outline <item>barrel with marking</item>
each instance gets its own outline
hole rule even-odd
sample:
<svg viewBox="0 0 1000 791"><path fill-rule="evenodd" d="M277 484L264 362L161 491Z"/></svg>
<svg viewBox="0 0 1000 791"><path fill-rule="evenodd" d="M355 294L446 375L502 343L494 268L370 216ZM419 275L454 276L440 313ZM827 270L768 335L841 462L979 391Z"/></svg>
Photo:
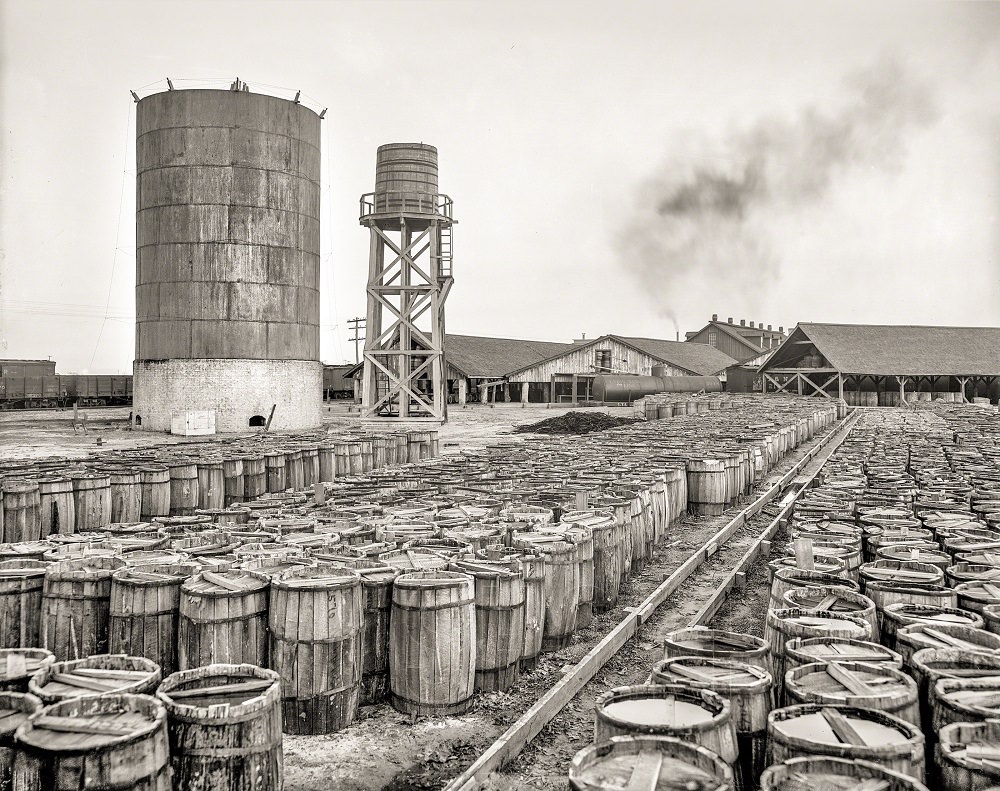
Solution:
<svg viewBox="0 0 1000 791"><path fill-rule="evenodd" d="M349 725L355 718L359 704L363 665L362 658L364 612L361 579L356 571L332 566L317 566L282 572L271 580L269 620L271 666L282 678L282 711L285 732L297 734L332 733Z"/></svg>

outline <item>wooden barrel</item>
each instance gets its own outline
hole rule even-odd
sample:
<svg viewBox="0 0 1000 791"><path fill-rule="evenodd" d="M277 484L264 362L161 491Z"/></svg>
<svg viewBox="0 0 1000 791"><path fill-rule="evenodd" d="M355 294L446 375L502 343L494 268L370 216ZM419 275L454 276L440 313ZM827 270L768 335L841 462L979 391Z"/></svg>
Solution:
<svg viewBox="0 0 1000 791"><path fill-rule="evenodd" d="M28 685L31 677L40 670L50 665L55 661L55 657L48 650L37 648L10 648L0 650L0 691L24 693L28 692Z"/></svg>
<svg viewBox="0 0 1000 791"><path fill-rule="evenodd" d="M872 581L865 586L864 593L875 603L879 618L880 631L885 631L884 612L887 607L897 603L926 605L934 607L957 609L957 596L953 590L940 585L916 585L891 581Z"/></svg>
<svg viewBox="0 0 1000 791"><path fill-rule="evenodd" d="M49 564L38 560L0 560L0 648L36 647L41 644L41 619L43 587L45 571Z"/></svg>
<svg viewBox="0 0 1000 791"><path fill-rule="evenodd" d="M989 651L1000 651L1000 636L979 628L964 625L950 624L912 623L899 628L896 634L896 647L907 666L911 656L916 652L925 648L955 648L962 650L978 652Z"/></svg>
<svg viewBox="0 0 1000 791"><path fill-rule="evenodd" d="M267 475L266 460L264 455L246 455L242 457L244 487L243 492L243 501L252 501L259 497L267 492Z"/></svg>
<svg viewBox="0 0 1000 791"><path fill-rule="evenodd" d="M919 727L920 721L916 684L908 675L887 665L871 665L855 662L826 662L800 665L787 671L784 686L786 699L789 705L800 703L815 703L824 705L849 706L885 711Z"/></svg>
<svg viewBox="0 0 1000 791"><path fill-rule="evenodd" d="M215 664L175 673L165 679L155 695L166 709L170 741L170 758L175 788L187 791L280 791L283 782L281 694L280 678L274 671L247 664Z"/></svg>
<svg viewBox="0 0 1000 791"><path fill-rule="evenodd" d="M41 537L44 538L51 534L71 533L75 531L75 508L72 481L69 477L55 476L44 476L39 479L39 505Z"/></svg>
<svg viewBox="0 0 1000 791"><path fill-rule="evenodd" d="M897 636L900 628L913 624L925 624L931 626L962 626L981 629L984 625L983 619L978 614L957 608L907 603L902 602L885 607L882 613L883 632L882 637L883 643L897 651Z"/></svg>
<svg viewBox="0 0 1000 791"><path fill-rule="evenodd" d="M735 773L742 777L741 788L753 789L765 766L767 717L773 706L773 692L771 675L766 671L737 661L691 657L677 657L656 663L652 672L652 684L683 684L694 689L707 689L729 701L736 734L739 758Z"/></svg>
<svg viewBox="0 0 1000 791"><path fill-rule="evenodd" d="M0 521L2 528L2 541L9 542L35 541L42 537L41 528L40 497L38 482L31 480L4 479L2 485L3 496L0 502L3 512Z"/></svg>
<svg viewBox="0 0 1000 791"><path fill-rule="evenodd" d="M1000 720L987 720L982 722L963 722L946 725L938 734L939 739L935 754L940 783L933 791L980 791L1000 784Z"/></svg>
<svg viewBox="0 0 1000 791"><path fill-rule="evenodd" d="M545 578L546 556L540 554L536 555L522 555L518 558L525 586L524 627L523 649L520 662L521 670L527 672L535 669L542 648L546 609Z"/></svg>
<svg viewBox="0 0 1000 791"><path fill-rule="evenodd" d="M271 580L269 620L270 642L269 652L271 667L282 678L282 712L285 732L296 734L332 733L349 725L355 718L359 704L363 665L362 657L364 612L361 579L358 573L348 569L329 566L314 566L280 573Z"/></svg>
<svg viewBox="0 0 1000 791"><path fill-rule="evenodd" d="M532 534L529 540L523 533L520 539L515 540L515 545L540 551L545 556L544 582L545 616L541 651L546 652L558 651L568 645L576 628L580 587L579 578L580 572L575 545L563 540L557 535Z"/></svg>
<svg viewBox="0 0 1000 791"><path fill-rule="evenodd" d="M476 665L476 634L475 583L471 576L461 573L435 570L401 574L394 582L390 629L389 663L392 705L400 712L439 716L466 712L472 704Z"/></svg>
<svg viewBox="0 0 1000 791"><path fill-rule="evenodd" d="M632 788L631 779L637 778L635 788L652 789L696 789L700 791L733 791L735 782L731 767L711 750L676 738L664 736L633 736L629 737L615 737L599 744L588 746L574 756L569 769L569 787L575 791L621 791Z"/></svg>
<svg viewBox="0 0 1000 791"><path fill-rule="evenodd" d="M220 573L205 571L186 580L181 588L178 629L178 666L183 670L215 663L267 665L268 591L270 580L266 575L247 571L235 570Z"/></svg>
<svg viewBox="0 0 1000 791"><path fill-rule="evenodd" d="M936 544L926 547L921 547L901 545L893 545L879 549L876 554L875 560L904 561L919 562L935 566L944 570L953 562L951 556L934 548Z"/></svg>
<svg viewBox="0 0 1000 791"><path fill-rule="evenodd" d="M400 572L377 561L358 560L346 564L357 570L361 577L364 613L362 654L363 660L360 705L372 705L387 700L389 695L389 630L393 583Z"/></svg>
<svg viewBox="0 0 1000 791"><path fill-rule="evenodd" d="M823 637L797 638L787 641L785 645L785 672L801 665L819 662L858 662L873 666L886 665L895 669L903 669L903 660L899 654L877 643L859 639Z"/></svg>
<svg viewBox="0 0 1000 791"><path fill-rule="evenodd" d="M110 519L112 523L133 523L141 521L142 485L140 473L123 469L114 469L108 471L111 506L111 515Z"/></svg>
<svg viewBox="0 0 1000 791"><path fill-rule="evenodd" d="M241 456L227 456L222 458L223 484L223 508L227 508L232 505L243 501L245 494L244 463Z"/></svg>
<svg viewBox="0 0 1000 791"><path fill-rule="evenodd" d="M593 617L594 573L594 561L593 538L589 529L581 526L575 526L564 532L567 538L573 542L576 550L575 556L579 571L579 593L577 607L577 628L585 628L591 624Z"/></svg>
<svg viewBox="0 0 1000 791"><path fill-rule="evenodd" d="M148 659L120 654L101 654L80 659L48 664L39 669L29 680L28 690L46 705L70 698L118 693L142 694L154 692L162 678L159 666Z"/></svg>
<svg viewBox="0 0 1000 791"><path fill-rule="evenodd" d="M139 468L141 498L140 515L141 520L147 520L160 516L164 517L170 515L170 500L171 492L169 471L166 466L152 465Z"/></svg>
<svg viewBox="0 0 1000 791"><path fill-rule="evenodd" d="M593 511L589 512L578 511L563 514L561 524L573 524L587 527L591 532L593 540L593 610L601 614L617 606L622 577L623 549L622 550L623 528L616 521L610 512Z"/></svg>
<svg viewBox="0 0 1000 791"><path fill-rule="evenodd" d="M954 586L954 590L957 597L957 603L959 608L967 611L981 614L986 606L1000 604L1000 585L993 581L987 580L978 580L959 583Z"/></svg>
<svg viewBox="0 0 1000 791"><path fill-rule="evenodd" d="M169 748L165 710L162 704L151 696L128 694L111 694L89 697L74 698L53 704L32 715L17 730L15 736L14 787L22 791L74 791L87 790L171 791Z"/></svg>
<svg viewBox="0 0 1000 791"><path fill-rule="evenodd" d="M192 460L172 460L167 463L170 482L170 516L188 516L193 515L199 506L200 496L198 469L197 463Z"/></svg>
<svg viewBox="0 0 1000 791"><path fill-rule="evenodd" d="M933 685L941 678L1000 677L1000 655L992 652L975 652L953 648L940 649L926 648L915 652L910 657L909 672L917 683L920 695L922 719L929 724L932 720L932 714L929 705Z"/></svg>
<svg viewBox="0 0 1000 791"><path fill-rule="evenodd" d="M766 670L770 669L768 644L762 639L756 636L701 627L690 627L667 633L663 639L664 659L686 656L736 661Z"/></svg>
<svg viewBox="0 0 1000 791"><path fill-rule="evenodd" d="M594 744L600 744L615 736L668 736L697 744L716 753L731 767L735 765L738 758L735 727L729 702L717 694L706 689L696 690L682 684L660 684L654 685L618 687L595 698L595 729Z"/></svg>
<svg viewBox="0 0 1000 791"><path fill-rule="evenodd" d="M786 594L792 590L809 587L841 587L857 590L857 586L842 576L837 576L816 571L796 568L780 568L775 571L771 584L771 589L769 601L769 609L782 609L787 608Z"/></svg>
<svg viewBox="0 0 1000 791"><path fill-rule="evenodd" d="M846 576L846 564L844 559L829 555L825 555L814 552L814 566L811 571L836 577L842 585L852 585L856 584ZM780 569L797 569L797 559L793 556L782 556L769 561L767 567L769 584L773 584L774 576Z"/></svg>
<svg viewBox="0 0 1000 791"><path fill-rule="evenodd" d="M939 678L931 688L930 705L932 716L932 726L936 732L946 725L957 722L974 722L1000 718L1000 678L996 677L973 678Z"/></svg>
<svg viewBox="0 0 1000 791"><path fill-rule="evenodd" d="M768 763L773 765L796 757L825 756L874 762L922 781L925 767L924 736L919 727L884 712L864 708L802 704L774 710L768 716Z"/></svg>
<svg viewBox="0 0 1000 791"><path fill-rule="evenodd" d="M869 640L871 636L871 628L865 620L848 615L798 609L770 610L766 616L770 626L770 651L771 673L775 683L776 693L780 701L785 674L785 662L784 651L786 642L794 638L829 637Z"/></svg>
<svg viewBox="0 0 1000 791"><path fill-rule="evenodd" d="M269 493L277 493L285 491L288 487L286 472L286 457L283 452L273 451L264 454L266 474L266 491Z"/></svg>
<svg viewBox="0 0 1000 791"><path fill-rule="evenodd" d="M863 591L873 582L894 582L920 586L927 585L944 585L944 573L939 567L926 563L906 561L897 561L881 560L863 564L860 568L859 576Z"/></svg>
<svg viewBox="0 0 1000 791"><path fill-rule="evenodd" d="M226 485L223 460L219 459L203 459L197 463L198 491L198 509L220 509L226 506Z"/></svg>
<svg viewBox="0 0 1000 791"><path fill-rule="evenodd" d="M692 459L687 461L687 471L688 511L694 515L717 516L725 512L729 499L729 484L725 460L707 459L698 460Z"/></svg>
<svg viewBox="0 0 1000 791"><path fill-rule="evenodd" d="M101 530L111 523L111 505L110 476L103 474L83 473L85 474L74 474L71 478L74 492L75 532L84 532Z"/></svg>
<svg viewBox="0 0 1000 791"><path fill-rule="evenodd" d="M522 573L488 565L462 561L452 566L452 570L471 575L475 581L476 635L475 691L507 691L520 677L520 662L523 652L524 628L524 605L525 587Z"/></svg>
<svg viewBox="0 0 1000 791"><path fill-rule="evenodd" d="M158 664L166 676L178 669L177 653L180 588L184 581L198 572L200 567L182 562L175 564L146 564L119 569L112 576L110 599L110 627L109 648L112 653L126 653L149 659Z"/></svg>
<svg viewBox="0 0 1000 791"><path fill-rule="evenodd" d="M83 658L92 654L104 654L108 651L109 637L111 577L115 571L126 565L124 560L111 557L93 557L67 560L51 564L45 569L41 613L42 647L52 651L58 661Z"/></svg>
<svg viewBox="0 0 1000 791"><path fill-rule="evenodd" d="M844 789L878 788L884 791L929 791L925 785L911 777L884 767L875 762L828 757L800 757L787 760L766 769L761 778L760 791L805 791L809 789L835 788Z"/></svg>
<svg viewBox="0 0 1000 791"><path fill-rule="evenodd" d="M40 711L43 705L35 696L14 691L2 691L0 695L0 789L7 791L13 790L13 768L16 751L14 736L17 729L32 715Z"/></svg>
<svg viewBox="0 0 1000 791"><path fill-rule="evenodd" d="M868 597L847 588L839 586L817 586L792 589L785 594L785 607L788 608L849 614L867 622L871 628L871 638L878 641L879 630L875 605Z"/></svg>
<svg viewBox="0 0 1000 791"><path fill-rule="evenodd" d="M289 449L285 451L285 462L286 482L287 488L291 488L295 491L300 491L306 487L303 460L301 451L296 449Z"/></svg>

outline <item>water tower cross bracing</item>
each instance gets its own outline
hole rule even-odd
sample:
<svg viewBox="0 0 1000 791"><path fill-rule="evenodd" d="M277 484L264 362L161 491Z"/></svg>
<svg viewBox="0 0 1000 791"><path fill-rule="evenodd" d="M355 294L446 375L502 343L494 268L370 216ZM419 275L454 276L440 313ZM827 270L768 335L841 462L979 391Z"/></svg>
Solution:
<svg viewBox="0 0 1000 791"><path fill-rule="evenodd" d="M438 191L437 149L431 145L402 143L379 146L377 154L375 192L362 195L360 224L369 228L370 240L366 335L362 389L362 417L366 419L394 419L441 422L447 418L447 368L444 349L445 323L444 306L452 285L452 200Z"/></svg>

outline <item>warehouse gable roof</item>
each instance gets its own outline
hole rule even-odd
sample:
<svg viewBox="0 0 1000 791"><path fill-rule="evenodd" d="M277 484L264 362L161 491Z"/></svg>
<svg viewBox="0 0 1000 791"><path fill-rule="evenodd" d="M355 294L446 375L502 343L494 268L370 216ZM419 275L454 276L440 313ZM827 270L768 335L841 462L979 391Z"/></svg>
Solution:
<svg viewBox="0 0 1000 791"><path fill-rule="evenodd" d="M448 364L470 377L501 377L514 370L526 368L545 359L557 356L576 347L571 343L565 343L446 334L445 351Z"/></svg>
<svg viewBox="0 0 1000 791"><path fill-rule="evenodd" d="M924 375L983 376L1000 375L1000 327L960 327L801 323L767 363L765 369L787 367L800 357L802 336L814 345L831 366L842 373L919 376Z"/></svg>
<svg viewBox="0 0 1000 791"><path fill-rule="evenodd" d="M687 370L698 375L713 375L738 362L735 359L714 347L707 344L684 341L684 342L634 337L614 336L637 349L669 365Z"/></svg>

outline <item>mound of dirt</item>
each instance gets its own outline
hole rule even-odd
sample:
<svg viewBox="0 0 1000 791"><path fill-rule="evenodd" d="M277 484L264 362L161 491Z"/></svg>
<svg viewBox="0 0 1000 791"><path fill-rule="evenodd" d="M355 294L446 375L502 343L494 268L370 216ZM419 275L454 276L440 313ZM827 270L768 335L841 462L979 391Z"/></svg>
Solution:
<svg viewBox="0 0 1000 791"><path fill-rule="evenodd" d="M540 421L536 423L519 426L514 429L515 433L528 433L578 435L601 431L625 425L629 425L636 422L639 418L632 418L614 417L604 413L594 412L570 411L564 415Z"/></svg>

